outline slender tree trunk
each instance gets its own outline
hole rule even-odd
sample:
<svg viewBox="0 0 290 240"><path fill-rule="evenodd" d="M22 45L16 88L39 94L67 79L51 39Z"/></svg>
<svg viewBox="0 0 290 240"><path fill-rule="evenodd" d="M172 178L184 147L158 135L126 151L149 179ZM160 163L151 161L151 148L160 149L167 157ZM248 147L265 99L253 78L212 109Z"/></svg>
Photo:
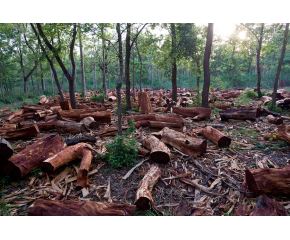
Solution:
<svg viewBox="0 0 290 240"><path fill-rule="evenodd" d="M272 104L271 108L273 109L276 104L276 98L278 82L279 77L283 61L286 49L287 42L288 36L289 27L289 23L286 23L286 27L284 32L284 36L283 45L281 52L281 55L277 69L277 71L274 84L274 88L272 96Z"/></svg>
<svg viewBox="0 0 290 240"><path fill-rule="evenodd" d="M0 82L1 86L0 85L1 89L2 98L4 98L3 86L2 85L2 80L0 78Z"/></svg>
<svg viewBox="0 0 290 240"><path fill-rule="evenodd" d="M134 103L136 101L135 96L135 89L134 74L134 47L133 50L133 65L132 69L133 67L132 71L133 70L132 77L133 85L132 83L133 87L133 95Z"/></svg>
<svg viewBox="0 0 290 240"><path fill-rule="evenodd" d="M171 25L172 45L173 60L172 65L172 99L173 101L177 101L177 73L176 56L175 58L176 52L176 39L175 24L173 23L169 24Z"/></svg>
<svg viewBox="0 0 290 240"><path fill-rule="evenodd" d="M34 84L33 77L33 73L31 76L31 81L33 89L34 89Z"/></svg>
<svg viewBox="0 0 290 240"><path fill-rule="evenodd" d="M121 95L121 89L123 78L123 62L122 43L122 39L120 27L120 23L117 23L116 25L116 29L118 36L119 50L118 54L119 62L119 80L117 84L117 90L118 108L118 135L121 136L122 134L122 114Z"/></svg>
<svg viewBox="0 0 290 240"><path fill-rule="evenodd" d="M208 99L210 83L210 71L209 64L211 51L213 35L213 23L208 23L207 37L205 50L204 57L203 65L204 69L204 82L202 96L202 107L208 107Z"/></svg>
<svg viewBox="0 0 290 240"><path fill-rule="evenodd" d="M265 67L267 54L266 53L268 52L265 52L264 66L263 69L263 78L265 75Z"/></svg>
<svg viewBox="0 0 290 240"><path fill-rule="evenodd" d="M37 85L37 90L38 94L40 89L39 88L39 84L37 72L36 70L35 74L35 78Z"/></svg>
<svg viewBox="0 0 290 240"><path fill-rule="evenodd" d="M257 73L258 59L258 55L256 55L256 59L255 68L255 73Z"/></svg>
<svg viewBox="0 0 290 240"><path fill-rule="evenodd" d="M199 59L196 60L197 68L197 87L198 93L199 95L200 86L200 82L201 72L201 68Z"/></svg>
<svg viewBox="0 0 290 240"><path fill-rule="evenodd" d="M81 65L82 81L82 90L83 94L82 95L85 99L86 95L86 91L85 76L84 62L83 55L83 49L82 42L81 37L82 39L80 27L79 29L79 37L80 49Z"/></svg>
<svg viewBox="0 0 290 240"><path fill-rule="evenodd" d="M257 72L258 76L257 89L258 97L260 98L262 97L261 92L261 77L260 60L260 56L262 43L263 35L264 23L262 23L260 34L259 45L257 51Z"/></svg>
<svg viewBox="0 0 290 240"><path fill-rule="evenodd" d="M131 49L130 44L130 39L131 31L130 33L131 27L131 23L127 23L127 27L126 42L126 49L125 66L125 70L126 88L126 106L129 111L131 108L130 91L130 53Z"/></svg>
<svg viewBox="0 0 290 240"><path fill-rule="evenodd" d="M106 98L107 98L107 94L106 79L106 68L105 49L106 47L104 43L104 39L102 37L103 52L103 89L105 93Z"/></svg>
<svg viewBox="0 0 290 240"><path fill-rule="evenodd" d="M141 82L142 76L142 59L138 49L137 42L136 40L136 47L139 59L140 63L140 75L139 84L140 92L142 92Z"/></svg>
<svg viewBox="0 0 290 240"><path fill-rule="evenodd" d="M95 90L97 90L97 81L96 68L96 64L95 62L94 68L94 72L95 86Z"/></svg>
<svg viewBox="0 0 290 240"><path fill-rule="evenodd" d="M53 80L53 72L51 70L51 78L52 92L53 96L54 95L54 91Z"/></svg>
<svg viewBox="0 0 290 240"><path fill-rule="evenodd" d="M42 89L44 92L46 89L46 87L44 77L42 66L41 62L40 64L41 73L41 77Z"/></svg>

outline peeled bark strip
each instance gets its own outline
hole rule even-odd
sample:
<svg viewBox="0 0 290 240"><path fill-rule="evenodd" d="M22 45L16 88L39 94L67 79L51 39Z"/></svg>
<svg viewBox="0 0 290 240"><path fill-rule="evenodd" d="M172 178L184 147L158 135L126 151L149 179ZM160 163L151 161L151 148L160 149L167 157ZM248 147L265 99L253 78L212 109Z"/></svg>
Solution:
<svg viewBox="0 0 290 240"><path fill-rule="evenodd" d="M82 151L82 159L80 167L78 172L77 177L76 189L80 189L85 188L88 184L88 177L89 169L91 164L92 158L92 152L88 148L84 148ZM87 144L88 145L91 147L91 145Z"/></svg>
<svg viewBox="0 0 290 240"><path fill-rule="evenodd" d="M87 117L83 119L79 122L84 124L89 128L94 130L97 129L100 125L100 123L96 122L93 117Z"/></svg>
<svg viewBox="0 0 290 240"><path fill-rule="evenodd" d="M8 139L13 140L25 138L32 137L37 137L38 133L40 132L38 127L35 123L33 126L16 130L12 131L10 131L6 132L5 139Z"/></svg>
<svg viewBox="0 0 290 240"><path fill-rule="evenodd" d="M134 204L141 210L149 210L153 204L153 199L151 193L155 184L156 184L161 176L161 171L157 166L153 165L149 170L140 183L137 190Z"/></svg>
<svg viewBox="0 0 290 240"><path fill-rule="evenodd" d="M176 148L180 151L188 155L189 156L199 156L206 152L207 144L207 140L203 140L198 138L191 137L184 134L171 129L170 129L166 127L159 132L151 134L161 139L161 141L167 144Z"/></svg>
<svg viewBox="0 0 290 240"><path fill-rule="evenodd" d="M157 138L154 136L153 135L149 135L148 137L144 139L143 144L143 145L151 151L150 156L150 158L153 162L160 163L164 164L169 162L171 158L171 153L167 146Z"/></svg>
<svg viewBox="0 0 290 240"><path fill-rule="evenodd" d="M253 108L232 108L224 111L220 111L219 113L221 118L221 121L228 121L228 119L248 120L256 120L257 114L257 109Z"/></svg>
<svg viewBox="0 0 290 240"><path fill-rule="evenodd" d="M275 134L266 134L264 135L264 139L269 140L271 138L273 138L273 140L282 140L287 142L290 143L290 133L288 128L284 124L280 124L282 125L279 125L278 130Z"/></svg>
<svg viewBox="0 0 290 240"><path fill-rule="evenodd" d="M63 141L61 136L48 134L30 146L26 146L26 148L17 154L13 156L8 160L10 167L10 173L14 179L18 179L22 178L32 170L41 166L42 162L46 159L58 153L63 150L66 146L65 142Z"/></svg>
<svg viewBox="0 0 290 240"><path fill-rule="evenodd" d="M0 164L4 162L10 158L13 154L13 150L11 146L8 141L7 141L3 138L0 135L0 153L1 155L0 160Z"/></svg>
<svg viewBox="0 0 290 240"><path fill-rule="evenodd" d="M153 111L150 100L149 99L148 94L145 92L141 92L139 93L138 94L138 98L141 112L146 114L153 113Z"/></svg>
<svg viewBox="0 0 290 240"><path fill-rule="evenodd" d="M210 119L211 115L211 108L196 107L192 108L174 107L173 108L173 112L177 114L182 115L184 118L189 117L196 117L197 121L200 121L206 118Z"/></svg>
<svg viewBox="0 0 290 240"><path fill-rule="evenodd" d="M8 122L9 121L16 117L20 116L24 113L24 109L23 109L19 110L19 111L14 113L7 118Z"/></svg>
<svg viewBox="0 0 290 240"><path fill-rule="evenodd" d="M264 194L270 195L285 196L290 196L290 190L289 186L290 180L290 165L279 168L263 168L247 170L245 172L246 181L249 191L253 192L256 196Z"/></svg>
<svg viewBox="0 0 290 240"><path fill-rule="evenodd" d="M88 117L93 117L95 121L99 122L100 123L111 123L111 119L112 115L111 111L103 111L99 112L85 113L80 115L80 119L82 119Z"/></svg>
<svg viewBox="0 0 290 240"><path fill-rule="evenodd" d="M62 110L72 110L72 108L70 103L71 102L67 100L65 101L60 101L59 103Z"/></svg>
<svg viewBox="0 0 290 240"><path fill-rule="evenodd" d="M218 146L222 148L225 147L229 146L231 142L231 138L228 137L218 130L214 128L210 127L212 126L208 126L206 127L201 129L200 133L206 138L210 140L216 144Z"/></svg>
<svg viewBox="0 0 290 240"><path fill-rule="evenodd" d="M91 136L83 136L85 137L77 138L69 139L65 140L65 142L67 145L68 146L74 145L82 142L87 142L96 143L96 138Z"/></svg>
<svg viewBox="0 0 290 240"><path fill-rule="evenodd" d="M267 118L267 120L271 123L281 125L279 124L283 124L283 119L279 117L275 117L272 115L268 115Z"/></svg>
<svg viewBox="0 0 290 240"><path fill-rule="evenodd" d="M136 206L127 204L108 203L98 202L87 202L67 200L65 201L57 200L53 200L37 199L27 210L28 216L133 216Z"/></svg>
<svg viewBox="0 0 290 240"><path fill-rule="evenodd" d="M57 132L66 133L71 133L75 134L79 133L88 132L88 130L85 124L73 122L57 121L55 125L55 128Z"/></svg>

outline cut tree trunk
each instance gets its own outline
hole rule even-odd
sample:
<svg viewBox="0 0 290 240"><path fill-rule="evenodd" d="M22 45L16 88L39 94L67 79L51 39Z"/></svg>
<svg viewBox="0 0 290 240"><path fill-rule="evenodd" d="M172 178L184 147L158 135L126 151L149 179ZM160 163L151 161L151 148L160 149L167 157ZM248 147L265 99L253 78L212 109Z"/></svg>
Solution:
<svg viewBox="0 0 290 240"><path fill-rule="evenodd" d="M92 158L92 152L88 148L84 148L82 151L82 159L80 167L78 172L77 177L76 189L79 190L86 187L88 184L88 177L89 169L91 164ZM91 147L91 145L87 144L85 145L87 145Z"/></svg>
<svg viewBox="0 0 290 240"><path fill-rule="evenodd" d="M290 143L290 131L289 127L286 127L286 125L282 124L280 126L279 124L278 131L276 133L272 134L265 134L264 137L265 140L269 140L271 138L274 140L282 140L287 142Z"/></svg>
<svg viewBox="0 0 290 240"><path fill-rule="evenodd" d="M55 128L57 132L66 133L71 133L76 134L86 132L88 132L88 128L85 125L85 124L73 122L57 121L55 125Z"/></svg>
<svg viewBox="0 0 290 240"><path fill-rule="evenodd" d="M150 156L150 158L153 162L165 164L169 162L171 158L171 153L167 146L157 138L155 136L149 135L148 137L144 139L143 144L145 147L151 151Z"/></svg>
<svg viewBox="0 0 290 240"><path fill-rule="evenodd" d="M53 115L48 115L44 116L44 121L47 122L53 120L57 120L57 115L55 114Z"/></svg>
<svg viewBox="0 0 290 240"><path fill-rule="evenodd" d="M24 109L22 109L14 113L7 118L8 121L10 121L14 118L20 116L24 113Z"/></svg>
<svg viewBox="0 0 290 240"><path fill-rule="evenodd" d="M200 121L207 118L210 119L211 115L211 108L196 107L192 108L174 107L173 108L173 112L177 114L181 115L186 118L186 117L190 117L194 118L198 121Z"/></svg>
<svg viewBox="0 0 290 240"><path fill-rule="evenodd" d="M55 129L56 127L55 128L57 121L52 121L50 122L36 123L37 127L38 125L39 130L43 131L44 129L44 131L49 130Z"/></svg>
<svg viewBox="0 0 290 240"><path fill-rule="evenodd" d="M130 121L131 120L132 120L133 118L134 122L145 120L155 121L156 120L155 118L155 114L151 114L147 115L140 115L128 116L127 119L128 124Z"/></svg>
<svg viewBox="0 0 290 240"><path fill-rule="evenodd" d="M191 137L184 134L165 127L159 132L158 132L151 134L157 137L163 142L178 149L180 151L188 155L189 156L199 156L206 152L207 144L207 140L203 140L198 138Z"/></svg>
<svg viewBox="0 0 290 240"><path fill-rule="evenodd" d="M8 161L9 174L11 174L13 178L18 179L22 178L26 175L32 170L40 167L43 161L49 157L54 155L58 153L63 150L66 146L65 142L63 141L61 136L48 134L33 144L28 146L23 150L17 154L11 157Z"/></svg>
<svg viewBox="0 0 290 240"><path fill-rule="evenodd" d="M283 124L283 119L279 117L275 117L272 115L268 115L267 118L267 120L271 123L281 125L279 124Z"/></svg>
<svg viewBox="0 0 290 240"><path fill-rule="evenodd" d="M87 117L83 119L79 122L84 124L89 128L94 130L97 129L100 125L100 123L96 122L93 117Z"/></svg>
<svg viewBox="0 0 290 240"><path fill-rule="evenodd" d="M49 115L53 115L53 111L49 110L45 110L45 111L38 112L33 115L33 119L36 121L40 121L42 117L43 119L44 117Z"/></svg>
<svg viewBox="0 0 290 240"><path fill-rule="evenodd" d="M96 143L96 138L91 136L83 136L85 137L77 138L69 139L65 140L65 142L67 145L68 146L75 145L82 142L87 142Z"/></svg>
<svg viewBox="0 0 290 240"><path fill-rule="evenodd" d="M290 180L290 165L279 168L263 168L247 170L245 172L246 182L249 189L252 192L257 196L264 194L270 195L285 196L290 196L290 190L289 186Z"/></svg>
<svg viewBox="0 0 290 240"><path fill-rule="evenodd" d="M142 120L134 122L134 126L137 128L139 128L141 126L149 126L150 122L149 120Z"/></svg>
<svg viewBox="0 0 290 240"><path fill-rule="evenodd" d="M95 121L99 122L100 123L111 123L112 114L111 111L100 111L102 112L97 112L87 113L81 114L80 117L82 119L88 117L93 117Z"/></svg>
<svg viewBox="0 0 290 240"><path fill-rule="evenodd" d="M16 130L12 131L10 131L6 132L5 139L8 139L13 140L25 138L32 137L37 137L37 136L39 133L40 132L38 127L35 123L34 125L29 127Z"/></svg>
<svg viewBox="0 0 290 240"><path fill-rule="evenodd" d="M91 109L78 109L68 110L64 110L57 112L57 116L58 120L62 120L62 118L68 118L72 119L76 121L79 121L86 117L88 116L82 117L81 118L81 114L88 114L89 117L90 115L89 113L95 114L100 112L102 111L106 111L106 108L93 108Z"/></svg>
<svg viewBox="0 0 290 240"><path fill-rule="evenodd" d="M162 128L166 127L171 128L179 128L183 126L181 122L174 123L173 121L173 123L169 122L152 121L149 121L149 127L154 128Z"/></svg>
<svg viewBox="0 0 290 240"><path fill-rule="evenodd" d="M13 154L13 150L11 146L8 141L7 141L3 138L0 136L0 154L1 152L0 164L1 164L10 158Z"/></svg>
<svg viewBox="0 0 290 240"><path fill-rule="evenodd" d="M42 99L37 103L40 105L46 102L47 100L46 96L44 95L41 96Z"/></svg>
<svg viewBox="0 0 290 240"><path fill-rule="evenodd" d="M221 118L221 121L228 121L228 119L248 120L256 120L257 114L257 109L253 108L232 108L224 111L220 111L219 113Z"/></svg>
<svg viewBox="0 0 290 240"><path fill-rule="evenodd" d="M134 204L141 210L149 210L154 203L153 200L151 193L154 186L158 181L161 176L161 171L157 166L153 165L149 170L140 183L137 190Z"/></svg>
<svg viewBox="0 0 290 240"><path fill-rule="evenodd" d="M72 110L72 108L70 103L71 102L67 100L65 101L60 101L59 103L62 110Z"/></svg>
<svg viewBox="0 0 290 240"><path fill-rule="evenodd" d="M27 212L29 216L133 216L136 206L128 204L107 203L99 202L87 202L68 200L64 201L58 200L53 200L37 199L29 208L28 206Z"/></svg>
<svg viewBox="0 0 290 240"><path fill-rule="evenodd" d="M208 126L206 127L201 129L200 133L205 137L213 142L218 146L222 148L225 147L229 146L231 142L231 138L228 138L230 137L224 135L223 133L216 129L211 127L212 126Z"/></svg>
<svg viewBox="0 0 290 240"><path fill-rule="evenodd" d="M138 94L138 98L141 112L147 114L153 113L153 111L150 100L149 99L148 94L145 92L141 92L139 93Z"/></svg>
<svg viewBox="0 0 290 240"><path fill-rule="evenodd" d="M148 151L148 150L141 147L138 147L138 154L143 156L144 157L148 157L150 155L150 151Z"/></svg>

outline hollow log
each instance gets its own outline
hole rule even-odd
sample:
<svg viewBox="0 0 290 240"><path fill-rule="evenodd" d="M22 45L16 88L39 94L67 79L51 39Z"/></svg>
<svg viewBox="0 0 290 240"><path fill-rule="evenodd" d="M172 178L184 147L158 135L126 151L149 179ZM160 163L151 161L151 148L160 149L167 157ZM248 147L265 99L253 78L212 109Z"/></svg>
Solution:
<svg viewBox="0 0 290 240"><path fill-rule="evenodd" d="M249 189L252 192L257 196L264 194L270 195L285 196L290 196L290 190L289 186L290 180L290 165L286 165L285 167L277 168L263 168L247 170L245 172L246 182Z"/></svg>
<svg viewBox="0 0 290 240"><path fill-rule="evenodd" d="M62 110L72 110L72 108L69 100L65 100L67 101L59 101L60 106Z"/></svg>
<svg viewBox="0 0 290 240"><path fill-rule="evenodd" d="M9 164L8 169L9 167L9 172L13 178L18 179L22 178L26 175L32 170L40 167L43 161L48 158L58 153L63 150L66 146L65 142L63 141L61 136L57 135L47 134L39 140L33 144L28 146L23 150L9 159L7 163Z"/></svg>
<svg viewBox="0 0 290 240"><path fill-rule="evenodd" d="M153 135L149 135L148 137L144 139L143 144L145 147L151 151L150 156L150 158L153 162L165 164L169 162L171 158L171 153L167 146L157 138L154 136Z"/></svg>
<svg viewBox="0 0 290 240"><path fill-rule="evenodd" d="M220 111L219 113L221 118L221 121L228 121L228 119L248 120L256 120L257 114L257 109L253 108L232 108L224 111Z"/></svg>
<svg viewBox="0 0 290 240"><path fill-rule="evenodd" d="M69 139L65 140L65 142L67 145L68 146L74 145L82 142L87 142L96 143L96 138L91 136L83 136L85 137L77 138Z"/></svg>
<svg viewBox="0 0 290 240"><path fill-rule="evenodd" d="M29 127L23 128L17 130L11 131L6 132L5 139L8 139L13 140L25 138L32 137L37 137L38 133L40 132L38 127L35 123L34 125Z"/></svg>
<svg viewBox="0 0 290 240"><path fill-rule="evenodd" d="M149 120L142 120L134 122L134 126L137 128L139 128L141 126L149 126L150 122Z"/></svg>
<svg viewBox="0 0 290 240"><path fill-rule="evenodd" d="M178 149L180 151L188 155L189 156L199 156L206 152L207 144L207 140L203 139L196 138L188 136L180 132L165 127L159 132L153 133L151 134L155 136L158 138L163 142Z"/></svg>
<svg viewBox="0 0 290 240"><path fill-rule="evenodd" d="M61 121L60 120L56 122L55 127L55 128L57 132L66 133L71 133L75 134L79 133L88 132L88 130L85 124L73 122L69 122Z"/></svg>
<svg viewBox="0 0 290 240"><path fill-rule="evenodd" d="M161 171L158 166L153 165L149 170L140 183L137 190L134 204L141 210L149 210L153 204L153 199L151 193L155 184L156 184L161 176Z"/></svg>
<svg viewBox="0 0 290 240"><path fill-rule="evenodd" d="M216 144L218 146L222 148L225 147L229 146L231 142L231 138L223 134L223 133L216 129L211 127L212 126L208 126L206 127L201 129L200 133L206 138L210 140Z"/></svg>
<svg viewBox="0 0 290 240"><path fill-rule="evenodd" d="M269 140L271 138L274 140L282 140L287 142L290 143L290 130L289 126L287 129L286 125L282 124L280 126L279 124L278 131L276 133L272 134L265 134L264 137L265 140Z"/></svg>
<svg viewBox="0 0 290 240"><path fill-rule="evenodd" d="M144 157L148 157L150 155L150 151L148 151L148 150L141 147L138 147L138 154L144 156Z"/></svg>
<svg viewBox="0 0 290 240"><path fill-rule="evenodd" d="M270 123L281 125L279 124L283 124L283 119L282 119L279 117L274 117L273 115L269 115L268 114L267 119Z"/></svg>
<svg viewBox="0 0 290 240"><path fill-rule="evenodd" d="M114 96L110 96L108 99L108 101L112 102L117 101L117 98Z"/></svg>
<svg viewBox="0 0 290 240"><path fill-rule="evenodd" d="M2 163L7 161L7 159L9 159L13 154L13 150L11 146L8 141L7 141L3 138L0 136L0 153L1 155L0 160L0 164L2 164Z"/></svg>
<svg viewBox="0 0 290 240"><path fill-rule="evenodd" d="M100 123L111 123L111 119L112 115L111 111L100 111L102 112L97 112L85 113L80 115L80 119L82 119L88 117L93 117L95 121L99 122Z"/></svg>
<svg viewBox="0 0 290 240"><path fill-rule="evenodd" d="M149 121L149 127L156 128L162 128L166 127L171 128L178 128L183 126L181 122L174 123L173 121L173 123L169 122L152 121Z"/></svg>
<svg viewBox="0 0 290 240"><path fill-rule="evenodd" d="M91 164L92 158L92 151L87 148L83 148L81 155L82 155L82 159L80 167L78 172L77 177L76 189L79 190L86 187L88 184L88 177L89 169ZM87 145L91 147L91 145L87 144L85 145Z"/></svg>
<svg viewBox="0 0 290 240"><path fill-rule="evenodd" d="M83 119L79 122L84 124L89 128L94 130L97 129L100 125L100 123L96 122L93 117L87 117Z"/></svg>
<svg viewBox="0 0 290 240"><path fill-rule="evenodd" d="M10 121L14 118L20 116L24 113L24 109L20 109L20 110L10 115L7 119L9 121Z"/></svg>
<svg viewBox="0 0 290 240"><path fill-rule="evenodd" d="M133 216L136 206L128 204L107 203L99 202L88 202L68 200L63 201L59 200L53 200L37 199L29 208L28 206L27 212L29 216Z"/></svg>
<svg viewBox="0 0 290 240"><path fill-rule="evenodd" d="M196 120L199 121L200 121L207 118L210 119L211 115L211 108L196 107L192 108L174 107L173 108L173 112L177 114L181 115L186 118L186 117L190 117L198 119Z"/></svg>
<svg viewBox="0 0 290 240"><path fill-rule="evenodd" d="M142 113L147 114L153 113L153 111L150 100L149 99L148 94L145 92L140 92L139 94L138 92L138 97L140 109Z"/></svg>

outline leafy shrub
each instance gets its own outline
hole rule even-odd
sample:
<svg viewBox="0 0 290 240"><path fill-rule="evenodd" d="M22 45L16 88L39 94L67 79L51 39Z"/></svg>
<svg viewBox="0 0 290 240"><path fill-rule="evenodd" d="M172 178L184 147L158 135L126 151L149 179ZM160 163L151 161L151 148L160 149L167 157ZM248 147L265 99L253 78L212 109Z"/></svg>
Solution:
<svg viewBox="0 0 290 240"><path fill-rule="evenodd" d="M136 159L138 150L138 144L134 137L132 133L137 129L134 126L134 121L132 120L131 119L129 127L126 132L126 134L121 136L117 135L115 139L114 140L107 143L106 146L107 150L105 155L103 156L102 156L107 162L111 164L113 168L119 168L125 165L128 167L132 167L136 163Z"/></svg>
<svg viewBox="0 0 290 240"><path fill-rule="evenodd" d="M246 90L245 93L248 98L254 99L258 97L258 96L257 92L252 91L250 90Z"/></svg>
<svg viewBox="0 0 290 240"><path fill-rule="evenodd" d="M94 94L91 98L91 100L96 102L101 103L102 100L106 98L105 94L103 93L102 93L98 95L96 94Z"/></svg>

